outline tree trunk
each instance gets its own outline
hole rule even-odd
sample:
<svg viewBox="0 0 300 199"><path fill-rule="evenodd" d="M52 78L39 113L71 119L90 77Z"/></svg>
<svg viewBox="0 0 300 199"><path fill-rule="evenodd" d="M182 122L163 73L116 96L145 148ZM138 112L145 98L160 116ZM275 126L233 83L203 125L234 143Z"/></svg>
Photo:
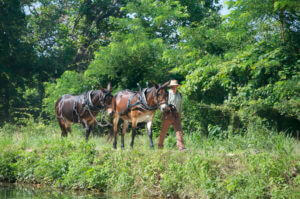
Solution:
<svg viewBox="0 0 300 199"><path fill-rule="evenodd" d="M10 94L8 86L5 88L4 89L3 104L4 116L2 120L5 121L10 121L11 118L10 115L9 111L10 107L9 100L10 102Z"/></svg>
<svg viewBox="0 0 300 199"><path fill-rule="evenodd" d="M284 9L281 9L279 15L279 20L281 25L280 26L281 36L282 42L286 42L287 40L287 36L286 38L287 34L286 33L287 29L287 25L284 13Z"/></svg>

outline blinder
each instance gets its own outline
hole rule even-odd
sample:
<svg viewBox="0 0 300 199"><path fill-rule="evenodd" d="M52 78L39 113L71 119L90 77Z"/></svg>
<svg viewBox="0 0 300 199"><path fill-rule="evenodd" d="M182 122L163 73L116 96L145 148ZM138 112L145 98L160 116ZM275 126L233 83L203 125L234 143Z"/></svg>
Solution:
<svg viewBox="0 0 300 199"><path fill-rule="evenodd" d="M110 91L102 91L103 96L101 100L101 93L99 91L97 92L93 90L88 92L87 91L87 96L85 98L85 104L87 104L89 109L92 111L97 111L97 112L107 107L107 98L110 97L111 97L110 100L113 97ZM92 102L92 98L96 95L98 95L98 98L99 104L95 104Z"/></svg>

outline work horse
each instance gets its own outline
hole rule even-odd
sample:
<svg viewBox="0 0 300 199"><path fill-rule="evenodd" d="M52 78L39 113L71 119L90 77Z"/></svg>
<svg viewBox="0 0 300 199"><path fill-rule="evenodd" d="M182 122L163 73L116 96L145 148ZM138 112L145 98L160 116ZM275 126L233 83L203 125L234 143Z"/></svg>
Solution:
<svg viewBox="0 0 300 199"><path fill-rule="evenodd" d="M120 117L123 121L123 127L121 135L121 147L124 148L124 137L128 127L130 121L132 125L132 136L130 145L133 149L134 140L136 133L137 124L141 122L146 122L148 134L150 142L150 147L152 148L154 147L152 137L152 123L154 116L155 112L159 107L163 112L168 106L168 93L165 89L169 84L169 82L165 82L162 86L156 85L150 88L146 88L138 92L133 91L129 90L125 90L118 92L115 96L113 101L114 111L113 127L114 137L113 147L116 149L117 147L117 140L118 124Z"/></svg>
<svg viewBox="0 0 300 199"><path fill-rule="evenodd" d="M97 123L96 116L100 111L105 111L112 112L112 101L113 97L111 93L111 88L110 83L106 89L95 90L91 90L80 95L74 95L66 94L58 99L55 105L55 110L57 119L62 132L61 135L62 137L66 137L71 130L71 123L81 123L86 131L86 140L88 140L92 127Z"/></svg>

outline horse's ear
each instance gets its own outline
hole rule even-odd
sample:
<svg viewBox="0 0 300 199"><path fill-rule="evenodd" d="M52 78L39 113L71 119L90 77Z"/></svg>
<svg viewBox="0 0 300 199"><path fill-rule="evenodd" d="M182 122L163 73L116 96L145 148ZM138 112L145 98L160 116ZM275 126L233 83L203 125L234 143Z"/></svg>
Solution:
<svg viewBox="0 0 300 199"><path fill-rule="evenodd" d="M108 91L111 91L112 90L111 83L112 82L109 82L107 88Z"/></svg>
<svg viewBox="0 0 300 199"><path fill-rule="evenodd" d="M150 83L157 89L161 86L159 85L155 82L154 81L150 81Z"/></svg>
<svg viewBox="0 0 300 199"><path fill-rule="evenodd" d="M167 88L165 87L169 86L170 82L170 80L166 82L160 87L163 88Z"/></svg>

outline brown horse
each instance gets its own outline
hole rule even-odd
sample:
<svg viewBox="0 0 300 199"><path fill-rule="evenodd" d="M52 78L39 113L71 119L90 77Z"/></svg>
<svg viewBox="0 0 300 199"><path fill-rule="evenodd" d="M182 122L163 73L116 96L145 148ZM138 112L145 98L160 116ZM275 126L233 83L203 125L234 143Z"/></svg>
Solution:
<svg viewBox="0 0 300 199"><path fill-rule="evenodd" d="M58 99L55 105L55 110L57 119L62 132L61 135L65 138L71 130L71 123L81 123L86 130L86 140L88 140L92 126L97 122L95 116L102 110L107 110L108 112L112 112L112 101L113 97L111 93L111 87L109 83L107 89L91 90L87 92L80 95L72 95L68 94L64 95Z"/></svg>
<svg viewBox="0 0 300 199"><path fill-rule="evenodd" d="M147 124L148 135L150 140L150 147L152 148L154 147L152 137L152 121L154 117L155 112L159 107L162 111L167 108L168 96L168 92L165 91L165 89L170 82L167 82L161 86L160 85L156 85L150 88L146 88L139 92L136 92L128 90L124 90L117 93L113 100L114 112L113 126L114 138L113 146L116 150L117 146L117 139L118 123L120 118L124 121L121 136L121 147L124 148L124 136L128 127L128 123L131 122L132 124L132 137L131 141L130 146L133 147L137 124L141 122L146 122Z"/></svg>

